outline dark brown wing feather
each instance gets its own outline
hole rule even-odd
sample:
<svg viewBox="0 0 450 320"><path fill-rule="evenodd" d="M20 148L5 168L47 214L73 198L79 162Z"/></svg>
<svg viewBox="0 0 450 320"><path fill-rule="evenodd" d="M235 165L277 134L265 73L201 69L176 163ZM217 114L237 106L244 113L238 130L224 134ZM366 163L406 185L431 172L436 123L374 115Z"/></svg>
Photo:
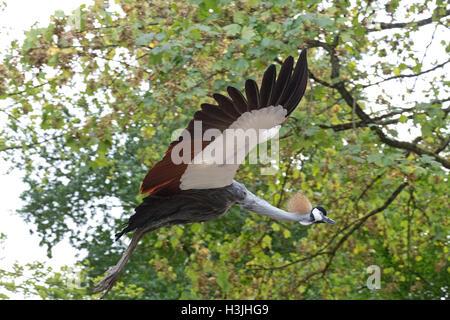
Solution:
<svg viewBox="0 0 450 320"><path fill-rule="evenodd" d="M140 191L143 194L168 195L179 192L180 178L185 171L188 165L183 163L179 164L175 164L172 160L171 153L173 149L180 141L171 144L163 159L156 164L149 170L144 179ZM194 146L194 141L191 139L191 151L190 160L194 159L195 155L198 153ZM212 141L202 141L202 149L206 147ZM183 156L182 151L180 156Z"/></svg>
<svg viewBox="0 0 450 320"><path fill-rule="evenodd" d="M140 189L140 192L144 194L166 194L177 193L179 190L179 185L180 183L179 178L184 172L186 170L187 164L183 164L176 165L172 162L171 157L171 151L176 144L172 143L165 155L163 159L156 164L149 170L144 179Z"/></svg>

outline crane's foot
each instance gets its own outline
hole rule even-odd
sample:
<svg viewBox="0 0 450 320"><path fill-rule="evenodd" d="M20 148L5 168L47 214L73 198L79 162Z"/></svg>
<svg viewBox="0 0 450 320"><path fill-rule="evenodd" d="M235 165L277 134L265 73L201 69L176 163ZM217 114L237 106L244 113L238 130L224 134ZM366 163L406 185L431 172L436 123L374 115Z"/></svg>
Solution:
<svg viewBox="0 0 450 320"><path fill-rule="evenodd" d="M103 292L102 297L101 295L100 299L103 299L109 292L114 286L116 282L120 275L121 271L119 267L115 266L110 269L104 278L97 283L95 284L94 293L98 293Z"/></svg>

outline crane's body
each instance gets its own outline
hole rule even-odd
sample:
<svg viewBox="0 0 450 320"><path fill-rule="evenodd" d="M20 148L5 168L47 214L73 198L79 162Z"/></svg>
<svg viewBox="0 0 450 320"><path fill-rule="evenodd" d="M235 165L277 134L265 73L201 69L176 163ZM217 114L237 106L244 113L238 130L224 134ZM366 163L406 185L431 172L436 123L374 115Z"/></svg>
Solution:
<svg viewBox="0 0 450 320"><path fill-rule="evenodd" d="M219 105L202 104L202 110L195 113L194 118L188 125L179 138L171 143L163 159L151 168L145 177L141 187L141 192L148 195L136 209L134 214L130 217L125 228L115 236L117 241L124 233L135 231L130 244L120 260L97 285L96 292L105 291L104 295L111 289L142 236L151 231L172 225L207 221L218 218L234 204L240 205L244 209L281 221L290 222L298 222L304 225L322 222L333 224L335 222L326 216L326 210L319 206L314 208L305 197L298 197L289 206L291 213L275 207L252 193L242 184L234 180L235 173L247 154L258 144L266 141L278 131L279 127L294 110L300 101L306 89L308 76L306 50L303 50L294 69L294 59L290 56L284 61L277 78L275 65L270 65L264 74L260 91L255 81L247 80L245 84L246 98L236 88L228 87L227 91L231 98L218 94L212 95ZM246 142L237 146L234 143L234 137L230 139L228 134L234 130L240 132L235 137L240 138L241 133L250 130L262 130L262 134L257 140ZM200 121L201 127L196 126Z"/></svg>
<svg viewBox="0 0 450 320"><path fill-rule="evenodd" d="M268 202L256 196L251 192L242 184L234 180L230 185L221 188L184 190L171 196L165 196L151 195L143 199L143 201L135 210L135 214L129 218L127 227L115 236L117 241L123 234L141 228L151 225L156 225L160 228L180 224L209 221L217 218L224 213L234 204L240 205L244 209L281 221L292 222L299 222L305 225L312 223L310 210L303 212L286 212L269 204Z"/></svg>
<svg viewBox="0 0 450 320"><path fill-rule="evenodd" d="M194 222L203 222L215 219L227 211L232 205L245 199L245 188L241 183L233 182L231 185L219 188L205 189L196 189L184 190L171 196L165 196L151 195L143 199L143 202L135 209L135 213L129 220L126 228L116 235L116 239L120 238L124 233L153 224L157 224L161 227Z"/></svg>

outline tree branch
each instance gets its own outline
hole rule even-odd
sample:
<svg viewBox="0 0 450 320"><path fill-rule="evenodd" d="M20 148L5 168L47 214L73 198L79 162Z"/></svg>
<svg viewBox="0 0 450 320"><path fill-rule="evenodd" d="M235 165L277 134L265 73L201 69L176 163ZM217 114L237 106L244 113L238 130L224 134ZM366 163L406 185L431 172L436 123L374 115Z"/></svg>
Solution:
<svg viewBox="0 0 450 320"><path fill-rule="evenodd" d="M27 88L27 89L20 91L13 92L9 93L4 94L9 97L12 96L19 95L24 93L28 93L26 92L31 89L36 89L46 85L50 83L50 81L48 81L34 86L28 87Z"/></svg>
<svg viewBox="0 0 450 320"><path fill-rule="evenodd" d="M369 128L374 131L382 142L392 147L403 149L408 151L413 152L419 155L428 155L434 158L438 162L448 169L450 169L450 161L441 157L434 152L424 149L420 147L416 144L404 141L400 141L389 137L384 133L380 127L374 125ZM355 112L362 121L364 123L369 124L373 123L373 119L363 111L360 105L358 104L345 87L343 83L337 83L336 88L346 102L349 106L355 109Z"/></svg>
<svg viewBox="0 0 450 320"><path fill-rule="evenodd" d="M378 81L377 82L365 85L362 86L363 89L366 88L376 85L392 80L406 78L417 77L424 74L431 72L439 68L441 68L450 62L450 59L447 61L437 65L432 68L418 73L412 74L406 74L402 75L394 76Z"/></svg>
<svg viewBox="0 0 450 320"><path fill-rule="evenodd" d="M59 134L40 141L39 141L25 145L21 145L5 147L6 148L0 148L0 152L9 151L7 150L21 149L25 148L26 149L51 141L59 138L65 135L63 134Z"/></svg>
<svg viewBox="0 0 450 320"><path fill-rule="evenodd" d="M384 23L386 22L374 23L379 26L375 28L371 28L367 29L367 32L373 32L385 30L390 29L402 28L415 25L419 27L435 22L435 20L433 20L433 16L425 19L416 21L405 22L393 23ZM438 16L439 19L450 15L450 9L446 10L445 14L441 16Z"/></svg>
<svg viewBox="0 0 450 320"><path fill-rule="evenodd" d="M337 251L349 237L367 221L367 219L376 214L383 211L392 203L408 184L408 182L404 182L397 188L385 202L382 206L375 209L371 211L356 221L351 229L345 233L339 241L333 248L329 253L329 259L326 265L322 271L323 276L327 272L330 267L335 255Z"/></svg>
<svg viewBox="0 0 450 320"><path fill-rule="evenodd" d="M309 77L318 83L326 87L331 88L335 88L336 86L337 85L333 85L323 80L318 78L309 70L308 71Z"/></svg>
<svg viewBox="0 0 450 320"><path fill-rule="evenodd" d="M372 121L370 124L363 121L350 122L328 125L319 125L320 128L325 129L332 129L336 132L348 130L356 128L360 128L367 127L371 124L374 124L382 126L399 123L399 118L393 119L389 119L382 121L381 120L405 113L413 111L417 109L417 106L409 108L405 108L401 110L394 111L386 114L374 117L371 117ZM407 119L413 119L417 115L422 114L429 115L429 112L419 112L406 116ZM442 100L436 100L429 103L431 104L436 104L445 102L450 101L450 97ZM445 109L441 109L445 112L444 119L450 110L450 107ZM435 153L439 153L441 150L439 152L435 151Z"/></svg>

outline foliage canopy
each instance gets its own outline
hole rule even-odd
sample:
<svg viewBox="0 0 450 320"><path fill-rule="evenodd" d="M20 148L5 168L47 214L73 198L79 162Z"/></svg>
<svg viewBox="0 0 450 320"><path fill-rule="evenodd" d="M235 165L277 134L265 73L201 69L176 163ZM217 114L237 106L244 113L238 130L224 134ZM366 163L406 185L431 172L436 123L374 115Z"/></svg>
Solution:
<svg viewBox="0 0 450 320"><path fill-rule="evenodd" d="M262 176L258 165L241 166L236 179L275 205L283 206L292 192L302 191L315 203L327 207L338 224L305 226L277 222L245 212L235 206L219 220L163 229L145 236L109 298L178 299L182 298L273 299L405 298L428 299L448 298L449 283L448 242L449 182L448 81L450 9L445 1L374 1L370 0L244 1L214 0L163 1L120 0L113 3L98 1L73 12L72 16L56 11L47 27L29 29L23 42L15 41L0 53L0 112L5 122L0 129L0 155L25 173L24 207L18 213L31 224L49 249L67 235L74 246L89 253L81 262L83 290L62 290L67 271L50 276L38 289L31 280L22 287L12 285L14 276L24 273L19 265L15 274L0 272L0 285L12 291L34 292L44 298L89 298L93 282L116 262L127 242L113 243L112 236L141 200L138 189L147 169L163 156L174 130L184 127L202 102L212 102L212 92L224 92L227 84L242 88L247 77L260 82L263 70L271 63L279 63L289 55L296 56L300 48L308 48L310 82L304 99L281 131L279 171L273 176ZM369 290L366 285L368 265L381 266L381 290ZM428 46L417 49L416 38L431 33ZM448 35L438 43L434 36L442 32ZM29 267L42 273L40 265Z"/></svg>

